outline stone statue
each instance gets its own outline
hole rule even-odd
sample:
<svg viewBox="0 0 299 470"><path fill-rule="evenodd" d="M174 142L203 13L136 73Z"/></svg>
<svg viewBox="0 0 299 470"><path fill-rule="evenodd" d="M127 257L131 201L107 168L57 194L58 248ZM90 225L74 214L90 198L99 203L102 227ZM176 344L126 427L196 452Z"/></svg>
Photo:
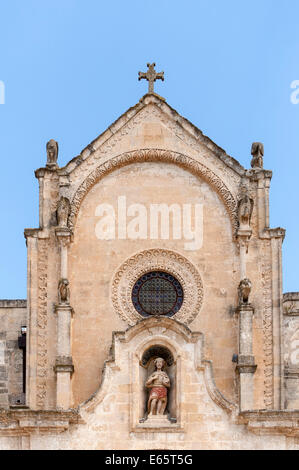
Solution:
<svg viewBox="0 0 299 470"><path fill-rule="evenodd" d="M66 279L62 279L59 281L58 290L58 298L59 304L69 304L70 300L70 291L68 285L69 287L69 281Z"/></svg>
<svg viewBox="0 0 299 470"><path fill-rule="evenodd" d="M58 226L61 227L67 227L69 212L70 214L70 202L68 198L62 196L59 201L58 203L57 212L57 216Z"/></svg>
<svg viewBox="0 0 299 470"><path fill-rule="evenodd" d="M58 153L58 144L55 140L51 139L46 145L47 155L47 166L55 166L57 165Z"/></svg>
<svg viewBox="0 0 299 470"><path fill-rule="evenodd" d="M245 227L243 226L249 227L250 225L251 218L253 209L253 200L246 194L239 200L238 207L238 214L239 226L241 227Z"/></svg>
<svg viewBox="0 0 299 470"><path fill-rule="evenodd" d="M251 281L247 278L244 278L240 283L238 288L239 306L250 303L249 302L249 296L251 291L252 285Z"/></svg>
<svg viewBox="0 0 299 470"><path fill-rule="evenodd" d="M259 142L254 142L252 145L251 150L251 154L253 158L252 157L251 163L251 167L254 168L263 168L263 164L264 148L263 144Z"/></svg>
<svg viewBox="0 0 299 470"><path fill-rule="evenodd" d="M148 408L148 416L159 415L163 415L166 408L167 402L167 390L170 386L170 380L166 372L162 371L165 365L165 362L163 358L156 358L154 363L156 370L150 376L147 380L145 384L146 388L150 389L147 408Z"/></svg>

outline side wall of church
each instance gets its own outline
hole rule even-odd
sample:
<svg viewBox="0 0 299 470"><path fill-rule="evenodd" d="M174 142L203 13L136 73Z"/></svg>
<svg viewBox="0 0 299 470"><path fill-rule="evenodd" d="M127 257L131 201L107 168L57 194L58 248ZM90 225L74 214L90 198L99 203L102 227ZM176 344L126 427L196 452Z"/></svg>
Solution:
<svg viewBox="0 0 299 470"><path fill-rule="evenodd" d="M284 407L287 409L299 409L299 292L294 293L285 293L283 299L283 307L284 346Z"/></svg>
<svg viewBox="0 0 299 470"><path fill-rule="evenodd" d="M24 404L23 385L23 352L18 345L18 338L21 334L21 327L27 325L27 317L26 300L0 300L0 408L5 408L20 404Z"/></svg>

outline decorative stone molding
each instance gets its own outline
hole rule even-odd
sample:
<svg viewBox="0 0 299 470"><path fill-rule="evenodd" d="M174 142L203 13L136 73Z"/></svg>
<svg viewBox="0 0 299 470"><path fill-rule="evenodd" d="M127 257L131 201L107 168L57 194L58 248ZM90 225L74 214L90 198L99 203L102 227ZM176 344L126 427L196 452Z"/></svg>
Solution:
<svg viewBox="0 0 299 470"><path fill-rule="evenodd" d="M285 316L295 316L293 317L299 316L299 293L297 292L293 292L289 293L284 293L283 296L283 312Z"/></svg>
<svg viewBox="0 0 299 470"><path fill-rule="evenodd" d="M257 368L257 366L255 363L255 359L253 355L238 355L238 364L236 365L236 369L239 374L254 374Z"/></svg>
<svg viewBox="0 0 299 470"><path fill-rule="evenodd" d="M77 169L77 173L83 174L87 168L92 166L96 159L103 159L107 155L112 155L118 143L124 136L129 134L132 129L137 127L141 122L152 121L153 117L165 127L181 141L197 153L200 149L204 151L204 158L208 158L212 164L225 178L227 182L232 182L237 187L241 176L245 175L248 170L245 170L238 161L226 154L226 152L205 135L193 124L181 115L165 101L165 99L155 94L145 94L136 105L132 107L113 123L106 130L83 149L79 155L71 160L63 169L59 170L61 175L70 174Z"/></svg>
<svg viewBox="0 0 299 470"><path fill-rule="evenodd" d="M203 286L201 278L196 268L192 263L179 253L168 250L158 249L151 249L136 254L124 262L119 268L114 276L112 283L112 300L114 308L118 315L127 323L131 326L140 321L141 317L134 307L131 299L133 286L140 276L148 272L158 270L167 272L177 278L181 284L184 292L184 298L182 306L173 318L185 324L191 323L198 314L201 308L203 300Z"/></svg>
<svg viewBox="0 0 299 470"><path fill-rule="evenodd" d="M264 373L264 400L265 408L269 409L273 409L273 333L272 296L272 266L270 260L271 259L270 252L270 243L267 239L262 247L261 260L261 276L262 282L263 304L263 331Z"/></svg>
<svg viewBox="0 0 299 470"><path fill-rule="evenodd" d="M143 432L147 429L153 431L152 425L144 420L139 421L137 414L137 398L134 393L138 374L144 352L157 345L165 346L173 356L177 369L179 379L181 374L182 358L184 356L184 368L191 357L190 365L195 374L193 383L204 383L210 398L226 412L234 415L238 412L238 407L226 399L217 388L214 379L212 362L203 358L203 333L193 332L186 326L172 318L161 317L151 317L143 319L133 326L129 328L124 332L115 332L113 336L111 354L104 367L102 381L98 391L79 407L79 412L87 422L89 413L94 413L96 409L104 400L114 380L119 381L116 377L127 364L127 358L132 361L129 370L132 375L130 380L131 408L131 431L136 432ZM181 414L179 403L183 395L178 388L177 393L178 399L177 422L170 422L154 431L167 432L183 432ZM184 355L182 344L188 344L188 355ZM178 387L183 385L178 381ZM202 377L203 382L198 378Z"/></svg>
<svg viewBox="0 0 299 470"><path fill-rule="evenodd" d="M267 410L259 410L255 411L247 411L240 413L238 420L238 424L245 424L248 430L258 435L283 435L291 437L299 437L299 412L296 410L281 410L277 411Z"/></svg>
<svg viewBox="0 0 299 470"><path fill-rule="evenodd" d="M47 355L48 357L47 344L47 327L48 323L47 314L47 300L48 276L47 272L48 268L48 258L49 248L47 239L39 239L38 244L38 308L37 325L38 329L37 346L37 377L36 381L37 393L37 398L36 403L39 409L45 408L46 404L47 386L48 364Z"/></svg>
<svg viewBox="0 0 299 470"><path fill-rule="evenodd" d="M73 230L80 206L84 198L91 188L102 178L116 169L130 164L136 162L147 162L160 161L168 163L172 163L186 169L197 176L203 179L214 188L224 203L229 214L234 231L238 229L237 204L235 199L223 181L214 173L208 168L199 162L188 156L172 151L157 149L143 149L124 153L111 159L95 168L81 184L77 190L71 202L70 214L68 221L69 228Z"/></svg>
<svg viewBox="0 0 299 470"><path fill-rule="evenodd" d="M0 301L0 308L26 308L27 306L27 300L25 299L2 299Z"/></svg>
<svg viewBox="0 0 299 470"><path fill-rule="evenodd" d="M56 227L55 230L56 237L63 246L68 246L72 240L72 234L71 230L67 227Z"/></svg>
<svg viewBox="0 0 299 470"><path fill-rule="evenodd" d="M24 408L17 410L0 411L0 436L24 436L37 433L44 434L50 434L64 432L69 428L71 424L83 423L77 410L65 411L35 411Z"/></svg>
<svg viewBox="0 0 299 470"><path fill-rule="evenodd" d="M71 375L74 371L74 367L72 359L72 357L66 356L60 356L56 358L55 367L54 365L54 370L56 373L59 372L64 372L71 373Z"/></svg>
<svg viewBox="0 0 299 470"><path fill-rule="evenodd" d="M221 393L217 387L215 381L213 373L213 368L212 361L208 360L203 360L202 362L204 365L204 374L205 382L209 395L214 402L223 409L227 412L235 414L237 411L237 406L233 403L226 399Z"/></svg>

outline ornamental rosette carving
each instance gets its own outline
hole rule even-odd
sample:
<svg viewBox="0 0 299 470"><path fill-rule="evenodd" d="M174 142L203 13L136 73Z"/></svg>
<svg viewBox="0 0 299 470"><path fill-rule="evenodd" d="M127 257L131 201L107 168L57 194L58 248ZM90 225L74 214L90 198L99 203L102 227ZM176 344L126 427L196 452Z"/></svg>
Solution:
<svg viewBox="0 0 299 470"><path fill-rule="evenodd" d="M143 274L152 271L164 271L174 276L180 282L184 292L184 298L182 306L178 312L172 317L182 323L187 324L191 323L198 314L201 308L203 300L203 284L199 273L195 266L186 258L182 255L173 251L162 249L149 249L136 254L124 262L119 268L115 274L113 279L111 292L114 309L123 321L132 326L143 318L135 309L132 302L132 290L135 283Z"/></svg>

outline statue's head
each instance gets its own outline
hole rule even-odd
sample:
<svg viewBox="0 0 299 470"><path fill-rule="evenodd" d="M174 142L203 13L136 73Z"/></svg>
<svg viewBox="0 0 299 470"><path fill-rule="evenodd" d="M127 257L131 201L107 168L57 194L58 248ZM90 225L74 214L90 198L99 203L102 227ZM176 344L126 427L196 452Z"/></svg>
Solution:
<svg viewBox="0 0 299 470"><path fill-rule="evenodd" d="M69 199L63 196L60 199L58 204L59 208L60 209L64 209L62 210L68 209L70 204Z"/></svg>
<svg viewBox="0 0 299 470"><path fill-rule="evenodd" d="M165 365L165 361L164 359L159 357L155 359L154 364L157 370L163 370L163 369Z"/></svg>
<svg viewBox="0 0 299 470"><path fill-rule="evenodd" d="M251 153L253 155L259 154L263 156L264 154L264 147L263 143L259 142L254 142L253 144L252 142Z"/></svg>

